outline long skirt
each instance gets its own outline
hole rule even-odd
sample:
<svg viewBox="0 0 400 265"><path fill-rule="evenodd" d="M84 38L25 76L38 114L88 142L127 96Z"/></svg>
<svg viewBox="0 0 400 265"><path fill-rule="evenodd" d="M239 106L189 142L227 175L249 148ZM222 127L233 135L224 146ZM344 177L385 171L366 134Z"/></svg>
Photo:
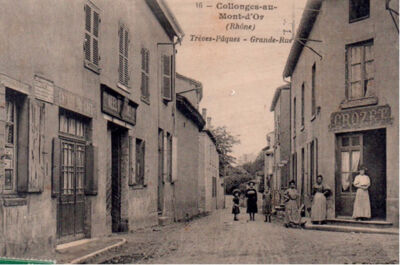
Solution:
<svg viewBox="0 0 400 265"><path fill-rule="evenodd" d="M311 221L318 221L318 222L327 220L326 219L326 198L322 193L318 192L314 195L311 211Z"/></svg>
<svg viewBox="0 0 400 265"><path fill-rule="evenodd" d="M301 220L301 216L298 208L296 200L290 200L286 203L285 208L285 224L300 224Z"/></svg>
<svg viewBox="0 0 400 265"><path fill-rule="evenodd" d="M270 215L272 212L272 206L271 202L264 202L262 206L262 213L265 215Z"/></svg>
<svg viewBox="0 0 400 265"><path fill-rule="evenodd" d="M356 196L354 204L353 213L353 218L359 218L361 217L366 218L370 218L371 216L371 211L369 195L368 190L364 190L360 188L358 190L357 188Z"/></svg>
<svg viewBox="0 0 400 265"><path fill-rule="evenodd" d="M253 200L249 199L251 200L247 200L247 213L257 213L258 211L257 201Z"/></svg>

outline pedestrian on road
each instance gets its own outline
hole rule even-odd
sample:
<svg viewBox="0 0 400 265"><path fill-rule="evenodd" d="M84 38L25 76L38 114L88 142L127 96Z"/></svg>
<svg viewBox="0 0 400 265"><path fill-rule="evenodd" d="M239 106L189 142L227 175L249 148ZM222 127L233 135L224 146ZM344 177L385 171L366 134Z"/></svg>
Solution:
<svg viewBox="0 0 400 265"><path fill-rule="evenodd" d="M313 224L317 223L321 224L326 221L326 197L329 195L330 191L327 187L322 184L323 180L323 176L318 174L317 178L317 182L313 187L313 195L314 195L312 204L311 213L311 220Z"/></svg>
<svg viewBox="0 0 400 265"><path fill-rule="evenodd" d="M285 207L285 226L288 227L296 227L300 225L301 223L301 217L300 212L298 208L297 202L298 194L296 189L296 185L294 180L289 181L289 188L285 191L284 195Z"/></svg>
<svg viewBox="0 0 400 265"><path fill-rule="evenodd" d="M239 203L240 201L239 197L240 193L240 190L236 189L233 192L234 197L233 200L232 214L234 215L234 221L238 221L237 215L240 213Z"/></svg>
<svg viewBox="0 0 400 265"><path fill-rule="evenodd" d="M272 194L270 189L267 185L266 187L263 196L263 205L262 207L263 213L265 216L265 222L271 222L272 206Z"/></svg>
<svg viewBox="0 0 400 265"><path fill-rule="evenodd" d="M357 220L363 220L371 218L371 213L370 200L369 196L368 189L370 186L370 178L365 174L367 169L363 166L360 166L360 171L359 175L356 176L354 181L353 184L357 189L356 196L354 204L353 213L353 217Z"/></svg>
<svg viewBox="0 0 400 265"><path fill-rule="evenodd" d="M249 187L246 191L247 203L247 213L249 213L250 217L250 221L255 221L255 213L259 212L258 211L257 202L257 192L255 188L254 189L255 182L251 180L251 181L248 182Z"/></svg>

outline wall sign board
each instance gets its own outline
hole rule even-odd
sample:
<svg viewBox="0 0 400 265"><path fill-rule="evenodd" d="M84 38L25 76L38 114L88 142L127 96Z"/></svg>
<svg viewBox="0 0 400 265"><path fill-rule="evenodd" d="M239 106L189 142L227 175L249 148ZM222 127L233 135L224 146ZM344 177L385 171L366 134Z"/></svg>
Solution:
<svg viewBox="0 0 400 265"><path fill-rule="evenodd" d="M130 100L126 97L115 92L103 85L102 86L102 111L105 113L124 121L133 125L137 124L136 123L136 110L138 105L134 102Z"/></svg>
<svg viewBox="0 0 400 265"><path fill-rule="evenodd" d="M34 80L34 93L36 98L44 101L50 103L54 103L54 86L53 82L50 81L35 75Z"/></svg>
<svg viewBox="0 0 400 265"><path fill-rule="evenodd" d="M58 88L58 94L55 101L59 106L64 108L78 113L88 117L95 117L95 103L91 100L75 94L71 92L61 88Z"/></svg>
<svg viewBox="0 0 400 265"><path fill-rule="evenodd" d="M384 126L392 124L393 119L391 115L391 109L389 105L384 105L380 106L377 106L346 110L345 111L335 112L331 114L331 119L329 127L330 131L338 131L350 129L365 129L371 127L375 127Z"/></svg>

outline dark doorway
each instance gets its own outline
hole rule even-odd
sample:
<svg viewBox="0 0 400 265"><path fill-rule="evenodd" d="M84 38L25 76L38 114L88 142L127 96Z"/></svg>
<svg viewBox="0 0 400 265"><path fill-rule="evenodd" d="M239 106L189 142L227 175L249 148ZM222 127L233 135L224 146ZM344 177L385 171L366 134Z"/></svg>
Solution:
<svg viewBox="0 0 400 265"><path fill-rule="evenodd" d="M363 148L364 158L364 164L368 169L366 173L370 177L371 184L369 191L371 207L371 217L377 219L386 219L386 132L385 128L380 130L367 131L364 135L364 144Z"/></svg>
<svg viewBox="0 0 400 265"><path fill-rule="evenodd" d="M122 139L123 131L120 127L110 125L111 133L111 194L111 206L112 228L112 232L120 232L121 222L121 150L121 143Z"/></svg>

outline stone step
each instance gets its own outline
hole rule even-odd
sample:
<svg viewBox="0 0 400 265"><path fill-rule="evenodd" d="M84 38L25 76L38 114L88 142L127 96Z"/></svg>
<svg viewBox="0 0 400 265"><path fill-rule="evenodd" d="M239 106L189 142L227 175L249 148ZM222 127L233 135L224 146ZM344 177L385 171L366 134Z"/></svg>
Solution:
<svg viewBox="0 0 400 265"><path fill-rule="evenodd" d="M312 224L310 220L308 220L305 225L304 228L310 230L330 231L337 232L344 232L365 233L387 234L399 235L399 231L397 228L389 227L391 228L386 228L382 227L380 228L357 226L334 225L330 224L320 225Z"/></svg>
<svg viewBox="0 0 400 265"><path fill-rule="evenodd" d="M360 221L348 218L334 218L336 219L331 219L327 220L327 224L330 225L353 226L351 227L362 227L381 228L389 228L393 226L393 223L381 220L374 220Z"/></svg>
<svg viewBox="0 0 400 265"><path fill-rule="evenodd" d="M173 218L168 216L159 216L158 219L158 223L160 226L164 226L170 224L174 222Z"/></svg>

